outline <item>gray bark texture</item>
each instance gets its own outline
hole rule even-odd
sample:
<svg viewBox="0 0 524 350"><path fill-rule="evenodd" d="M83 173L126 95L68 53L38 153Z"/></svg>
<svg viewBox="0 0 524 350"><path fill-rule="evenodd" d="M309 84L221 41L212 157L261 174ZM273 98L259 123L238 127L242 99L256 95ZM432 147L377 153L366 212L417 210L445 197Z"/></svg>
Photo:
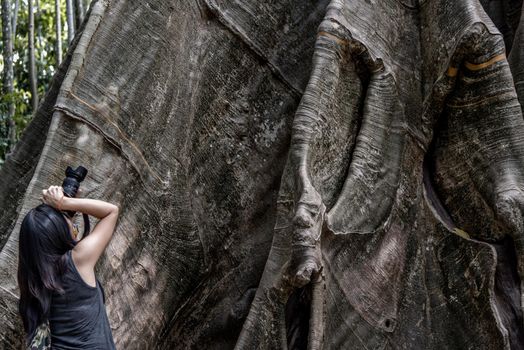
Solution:
<svg viewBox="0 0 524 350"><path fill-rule="evenodd" d="M116 232L96 270L105 288L108 314L118 349L523 349L524 205L524 121L520 101L524 101L524 32L521 1L384 0L380 1L334 0L309 1L201 0L192 2L95 0L34 119L0 173L0 348L19 348L22 329L18 318L16 271L19 226L26 212L38 204L42 189L61 183L66 165L83 165L91 171L83 185L85 196L115 202L122 208Z"/></svg>

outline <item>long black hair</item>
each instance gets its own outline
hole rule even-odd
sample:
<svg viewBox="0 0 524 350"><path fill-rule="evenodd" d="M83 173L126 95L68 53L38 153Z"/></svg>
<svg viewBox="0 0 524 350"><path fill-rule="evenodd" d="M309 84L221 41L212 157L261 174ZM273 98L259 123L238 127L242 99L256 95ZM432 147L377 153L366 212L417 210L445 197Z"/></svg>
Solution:
<svg viewBox="0 0 524 350"><path fill-rule="evenodd" d="M27 212L20 227L18 274L18 282L20 291L19 310L26 334L26 340L29 341L37 327L48 319L50 308L52 292L56 291L63 294L63 290L60 277L67 269L65 253L73 248L77 243L72 237L67 221L61 212L47 204L41 204Z"/></svg>

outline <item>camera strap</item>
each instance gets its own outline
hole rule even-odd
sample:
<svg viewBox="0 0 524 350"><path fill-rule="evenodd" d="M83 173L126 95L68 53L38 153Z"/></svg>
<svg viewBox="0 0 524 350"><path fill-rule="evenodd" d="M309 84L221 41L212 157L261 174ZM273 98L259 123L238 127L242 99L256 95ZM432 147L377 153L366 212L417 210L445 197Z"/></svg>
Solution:
<svg viewBox="0 0 524 350"><path fill-rule="evenodd" d="M84 226L84 232L82 236L82 238L85 238L90 232L90 224L88 215L85 213L81 213L83 214Z"/></svg>

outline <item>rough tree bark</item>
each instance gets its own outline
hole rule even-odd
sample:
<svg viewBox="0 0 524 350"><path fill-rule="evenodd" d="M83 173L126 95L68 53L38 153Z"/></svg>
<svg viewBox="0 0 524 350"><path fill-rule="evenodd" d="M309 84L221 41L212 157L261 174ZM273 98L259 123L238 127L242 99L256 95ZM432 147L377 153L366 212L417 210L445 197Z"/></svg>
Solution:
<svg viewBox="0 0 524 350"><path fill-rule="evenodd" d="M16 254L19 225L26 212L37 204L42 188L61 181L66 166L81 164L91 170L84 186L86 196L117 202L122 209L118 227L97 272L105 286L109 315L118 349L181 348L294 349L521 349L524 345L521 282L524 272L524 197L524 121L521 110L523 69L522 3L466 0L301 1L205 0L196 1L93 1L83 25L34 121L0 173L0 316L0 338L6 348L17 348L21 330L16 314ZM48 127L44 146L35 135Z"/></svg>

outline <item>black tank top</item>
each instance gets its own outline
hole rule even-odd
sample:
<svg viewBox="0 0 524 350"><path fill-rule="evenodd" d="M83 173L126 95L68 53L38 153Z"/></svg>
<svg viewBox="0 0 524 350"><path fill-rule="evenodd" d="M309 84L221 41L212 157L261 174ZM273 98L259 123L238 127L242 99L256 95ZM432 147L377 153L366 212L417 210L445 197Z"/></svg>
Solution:
<svg viewBox="0 0 524 350"><path fill-rule="evenodd" d="M89 286L81 277L73 262L70 249L66 254L67 272L61 277L65 293L61 294L53 292L49 319L51 334L51 343L52 349L93 349L108 350L115 349L114 343L105 307L105 295L100 282L96 278L96 287Z"/></svg>

